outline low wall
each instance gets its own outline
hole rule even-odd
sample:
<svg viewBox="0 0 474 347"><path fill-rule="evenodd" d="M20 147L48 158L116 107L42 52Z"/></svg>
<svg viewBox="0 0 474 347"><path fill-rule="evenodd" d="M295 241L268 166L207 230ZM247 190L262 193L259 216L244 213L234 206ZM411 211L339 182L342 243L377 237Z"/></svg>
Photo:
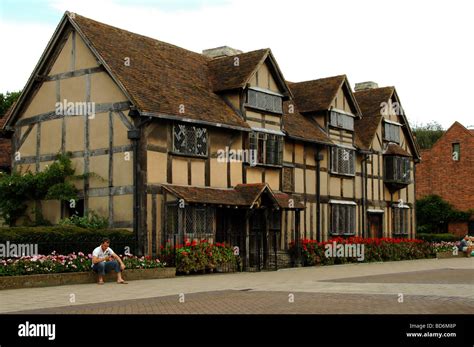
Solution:
<svg viewBox="0 0 474 347"><path fill-rule="evenodd" d="M446 251L444 252L437 252L436 254L436 258L440 259L449 258L460 258L469 257L470 255L470 254L466 252L458 251L457 255L454 255L452 251Z"/></svg>
<svg viewBox="0 0 474 347"><path fill-rule="evenodd" d="M97 274L91 271L89 272L65 273L44 274L17 276L0 276L0 290L5 289L28 288L53 286L79 284L96 283L97 282ZM123 273L123 278L128 281L135 280L170 278L175 277L176 268L168 268L138 269L126 269ZM116 273L110 273L105 276L105 282L116 282Z"/></svg>

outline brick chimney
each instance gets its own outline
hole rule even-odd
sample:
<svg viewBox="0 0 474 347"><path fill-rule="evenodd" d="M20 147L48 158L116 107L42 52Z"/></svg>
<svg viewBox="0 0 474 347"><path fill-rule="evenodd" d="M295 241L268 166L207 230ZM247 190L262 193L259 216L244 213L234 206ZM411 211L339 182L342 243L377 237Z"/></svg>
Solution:
<svg viewBox="0 0 474 347"><path fill-rule="evenodd" d="M243 53L242 51L226 46L222 46L216 48L206 49L202 51L202 54L208 57L212 58L216 58L228 56L231 56Z"/></svg>
<svg viewBox="0 0 474 347"><path fill-rule="evenodd" d="M370 89L374 89L378 88L378 84L376 82L370 81L365 81L367 82L356 83L355 86L354 90L357 92L357 91L361 91Z"/></svg>

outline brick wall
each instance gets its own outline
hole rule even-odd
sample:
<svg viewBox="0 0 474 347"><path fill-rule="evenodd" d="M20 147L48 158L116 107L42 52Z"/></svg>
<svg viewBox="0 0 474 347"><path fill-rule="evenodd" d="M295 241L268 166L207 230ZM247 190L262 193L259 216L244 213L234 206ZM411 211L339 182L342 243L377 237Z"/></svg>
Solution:
<svg viewBox="0 0 474 347"><path fill-rule="evenodd" d="M468 235L468 223L466 222L450 222L448 226L448 232L455 235L459 237L459 240L465 236L467 233Z"/></svg>
<svg viewBox="0 0 474 347"><path fill-rule="evenodd" d="M10 139L6 139L0 138L0 171L3 168L7 167L11 167L11 141ZM0 119L0 129L3 125L3 124L6 119L5 117L1 118Z"/></svg>
<svg viewBox="0 0 474 347"><path fill-rule="evenodd" d="M421 151L422 162L416 166L416 198L419 199L424 196L434 194L439 195L444 199L452 204L456 208L465 211L471 208L474 210L474 132L467 129L459 123L455 122L430 150ZM456 161L452 160L452 143L460 143L460 160Z"/></svg>

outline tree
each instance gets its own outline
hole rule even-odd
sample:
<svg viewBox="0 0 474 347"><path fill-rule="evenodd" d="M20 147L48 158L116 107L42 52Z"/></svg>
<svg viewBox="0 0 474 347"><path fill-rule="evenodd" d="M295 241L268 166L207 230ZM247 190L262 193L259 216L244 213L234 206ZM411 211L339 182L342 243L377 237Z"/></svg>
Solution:
<svg viewBox="0 0 474 347"><path fill-rule="evenodd" d="M430 149L439 138L443 135L445 131L439 123L435 121L433 121L424 125L422 124L417 125L413 128L413 132L420 147L420 149Z"/></svg>
<svg viewBox="0 0 474 347"><path fill-rule="evenodd" d="M15 92L8 92L8 90L5 94L1 93L0 94L0 117L1 119L13 103L17 100L21 93L21 91Z"/></svg>

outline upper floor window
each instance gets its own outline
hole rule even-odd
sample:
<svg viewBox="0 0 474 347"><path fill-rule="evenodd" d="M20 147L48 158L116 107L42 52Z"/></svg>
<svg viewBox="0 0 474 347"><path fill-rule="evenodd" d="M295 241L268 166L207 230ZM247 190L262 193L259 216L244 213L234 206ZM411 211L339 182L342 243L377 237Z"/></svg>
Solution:
<svg viewBox="0 0 474 347"><path fill-rule="evenodd" d="M261 164L282 165L283 149L283 136L282 136L260 132L251 132L249 136L250 151L254 151L255 154L250 156L256 159L256 163Z"/></svg>
<svg viewBox="0 0 474 347"><path fill-rule="evenodd" d="M331 217L330 230L331 234L336 235L354 235L356 232L356 204L343 204L333 203L330 205L331 211Z"/></svg>
<svg viewBox="0 0 474 347"><path fill-rule="evenodd" d="M342 147L331 147L331 173L350 175L355 175L355 151L351 149Z"/></svg>
<svg viewBox="0 0 474 347"><path fill-rule="evenodd" d="M452 146L452 160L457 161L461 160L460 159L460 144L458 143L453 143Z"/></svg>
<svg viewBox="0 0 474 347"><path fill-rule="evenodd" d="M385 162L384 173L385 180L387 181L399 183L410 183L410 173L411 169L410 164L410 158L406 157L394 156L386 156L384 159Z"/></svg>
<svg viewBox="0 0 474 347"><path fill-rule="evenodd" d="M384 126L384 140L391 142L400 143L400 125L398 124L385 121Z"/></svg>
<svg viewBox="0 0 474 347"><path fill-rule="evenodd" d="M353 131L354 129L354 119L353 117L343 113L333 110L330 113L330 125L334 127L342 128L343 129Z"/></svg>
<svg viewBox="0 0 474 347"><path fill-rule="evenodd" d="M207 156L207 142L207 129L200 127L181 124L174 124L173 129L173 151L177 153L184 154L202 156Z"/></svg>
<svg viewBox="0 0 474 347"><path fill-rule="evenodd" d="M247 94L247 105L254 108L275 113L282 114L282 97L276 94L271 93L257 90L253 89L248 89Z"/></svg>

